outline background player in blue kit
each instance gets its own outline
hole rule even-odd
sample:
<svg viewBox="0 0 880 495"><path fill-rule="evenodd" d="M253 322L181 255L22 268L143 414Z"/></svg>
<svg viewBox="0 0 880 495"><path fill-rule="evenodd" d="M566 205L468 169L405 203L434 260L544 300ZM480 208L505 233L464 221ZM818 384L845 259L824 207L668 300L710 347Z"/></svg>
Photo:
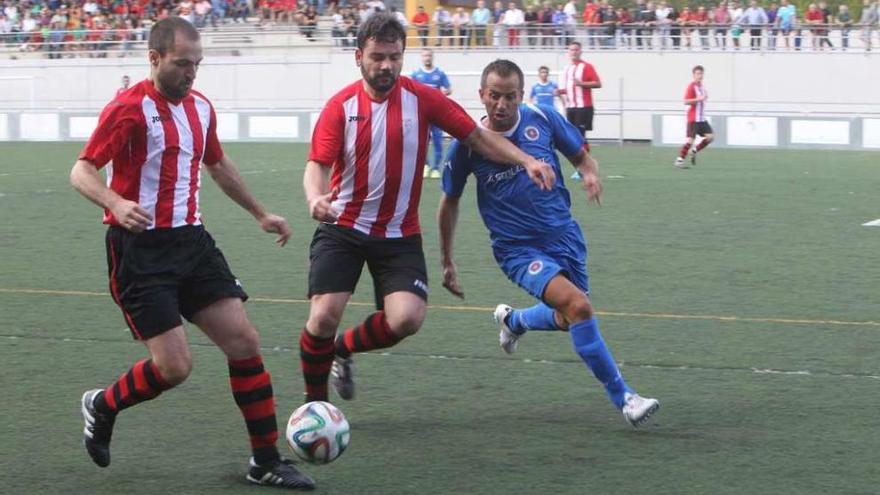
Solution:
<svg viewBox="0 0 880 495"><path fill-rule="evenodd" d="M433 51L427 48L422 50L421 58L422 62L422 67L412 73L411 78L421 83L442 91L445 95L449 96L452 91L448 76L438 67L434 66L433 61ZM430 126L430 141L433 147L433 161L429 159L424 170L424 178L440 178L441 174L439 169L443 155L443 132L438 126Z"/></svg>
<svg viewBox="0 0 880 495"><path fill-rule="evenodd" d="M508 353L514 352L522 335L528 330L569 330L575 351L605 388L611 401L633 427L643 423L660 408L657 399L640 397L627 385L601 335L589 297L589 282L586 267L587 248L581 229L570 213L570 196L563 183L557 149L580 171L588 200L599 202L602 190L596 161L586 151L583 133L550 107L523 104L523 73L517 65L507 60L495 60L482 72L480 96L488 114L480 122L485 129L502 134L527 153L552 165L558 179L550 191L539 190L520 169L492 162L459 142L453 142L443 174L443 195L438 212L444 280L443 285L453 294L463 298L452 253L454 232L458 214L458 204L468 176L476 176L479 211L489 231L496 261L510 279L542 302L521 311L500 303L495 311L495 319L500 324L500 346Z"/></svg>
<svg viewBox="0 0 880 495"><path fill-rule="evenodd" d="M554 102L558 91L558 87L556 83L549 79L549 68L545 66L540 66L538 72L539 82L532 86L530 94L530 102L534 104L548 106L546 107L555 108Z"/></svg>

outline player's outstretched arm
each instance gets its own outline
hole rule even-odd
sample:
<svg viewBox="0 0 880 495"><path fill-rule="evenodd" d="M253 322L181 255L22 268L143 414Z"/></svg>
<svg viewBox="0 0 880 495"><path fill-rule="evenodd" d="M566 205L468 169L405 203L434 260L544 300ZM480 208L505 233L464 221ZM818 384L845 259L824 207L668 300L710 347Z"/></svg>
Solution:
<svg viewBox="0 0 880 495"><path fill-rule="evenodd" d="M74 165L70 174L71 185L82 195L97 205L110 210L114 218L125 228L136 233L141 232L152 224L153 219L150 214L136 203L125 199L111 189L107 187L103 178L94 164L86 160L78 160Z"/></svg>
<svg viewBox="0 0 880 495"><path fill-rule="evenodd" d="M441 260L443 272L443 285L449 292L458 297L464 299L464 293L457 278L457 267L453 259L453 244L459 209L459 198L453 197L443 194L439 206L437 216L439 226L440 236Z"/></svg>
<svg viewBox="0 0 880 495"><path fill-rule="evenodd" d="M602 185L598 169L598 162L585 149L581 149L577 155L568 158L579 172L581 176L582 186L587 195L588 201L594 201L601 206Z"/></svg>
<svg viewBox="0 0 880 495"><path fill-rule="evenodd" d="M332 201L336 191L329 191L330 173L330 167L324 166L317 162L311 160L307 162L303 180L303 184L306 200L309 210L310 216L317 221L331 223L336 221L337 217L332 208Z"/></svg>
<svg viewBox="0 0 880 495"><path fill-rule="evenodd" d="M555 173L550 165L527 154L501 135L486 131L478 127L468 136L464 143L472 149L492 161L502 164L510 164L524 167L532 181L542 189L547 190L552 189L556 179Z"/></svg>
<svg viewBox="0 0 880 495"><path fill-rule="evenodd" d="M277 234L276 243L285 246L291 235L291 231L286 219L280 216L267 212L251 193L235 165L227 156L223 156L217 164L205 165L212 178L226 195L232 199L244 209L253 215L264 231Z"/></svg>

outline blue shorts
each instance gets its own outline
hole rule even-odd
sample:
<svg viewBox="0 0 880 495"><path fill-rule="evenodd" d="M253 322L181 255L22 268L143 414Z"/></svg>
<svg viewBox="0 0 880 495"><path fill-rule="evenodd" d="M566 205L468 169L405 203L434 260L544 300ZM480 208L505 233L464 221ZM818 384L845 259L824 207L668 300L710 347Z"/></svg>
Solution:
<svg viewBox="0 0 880 495"><path fill-rule="evenodd" d="M585 240L578 224L573 221L559 238L544 244L527 245L497 242L493 249L496 261L508 278L536 298L543 301L543 296L547 286L554 277L561 273L585 293L589 294L589 277L586 269L587 249Z"/></svg>

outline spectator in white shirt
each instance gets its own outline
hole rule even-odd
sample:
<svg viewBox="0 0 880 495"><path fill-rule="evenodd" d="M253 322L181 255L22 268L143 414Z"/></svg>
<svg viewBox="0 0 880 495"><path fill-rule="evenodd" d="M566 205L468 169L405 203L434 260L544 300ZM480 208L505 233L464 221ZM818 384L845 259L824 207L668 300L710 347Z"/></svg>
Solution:
<svg viewBox="0 0 880 495"><path fill-rule="evenodd" d="M456 31L457 31L459 46L470 46L470 32L471 16L462 7L458 7L452 17L452 23Z"/></svg>
<svg viewBox="0 0 880 495"><path fill-rule="evenodd" d="M519 33L520 29L524 23L524 14L522 10L518 9L515 2L510 2L508 5L508 10L504 12L503 23L507 29L508 37L508 42L509 46L519 46Z"/></svg>
<svg viewBox="0 0 880 495"><path fill-rule="evenodd" d="M660 39L660 44L662 48L666 48L669 42L669 38L672 21L670 17L672 10L667 4L665 0L663 0L658 5L657 9L655 10L656 24L659 27L658 32Z"/></svg>
<svg viewBox="0 0 880 495"><path fill-rule="evenodd" d="M439 5L433 16L433 22L437 27L438 39L435 46L440 46L445 38L450 46L454 45L452 18L448 10L447 10L441 5Z"/></svg>

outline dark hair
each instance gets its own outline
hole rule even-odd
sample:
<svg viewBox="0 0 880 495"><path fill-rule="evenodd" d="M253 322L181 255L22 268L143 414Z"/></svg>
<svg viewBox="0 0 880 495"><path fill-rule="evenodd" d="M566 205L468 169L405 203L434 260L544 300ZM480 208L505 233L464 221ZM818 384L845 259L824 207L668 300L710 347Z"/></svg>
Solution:
<svg viewBox="0 0 880 495"><path fill-rule="evenodd" d="M573 42L569 43L569 47L571 45L577 45L578 47L582 47L582 44L580 42L576 41L571 41Z"/></svg>
<svg viewBox="0 0 880 495"><path fill-rule="evenodd" d="M539 73L542 70L547 70L549 73L549 68L546 66L543 65L538 68Z"/></svg>
<svg viewBox="0 0 880 495"><path fill-rule="evenodd" d="M485 88L487 80L489 74L493 73L503 78L509 77L514 74L519 78L519 89L524 90L524 76L522 71L517 64L509 60L501 59L497 59L485 67L482 73L480 82L481 84L481 88Z"/></svg>
<svg viewBox="0 0 880 495"><path fill-rule="evenodd" d="M698 71L704 72L704 67L701 65L697 65L692 69L692 73Z"/></svg>
<svg viewBox="0 0 880 495"><path fill-rule="evenodd" d="M188 21L180 17L173 16L159 21L151 28L149 36L148 49L157 51L162 57L174 46L175 36L179 32L191 40L198 40L200 36L196 28Z"/></svg>
<svg viewBox="0 0 880 495"><path fill-rule="evenodd" d="M357 48L363 50L368 40L373 39L374 41L392 43L401 41L405 50L406 43L406 33L402 26L393 15L385 12L375 12L359 27L357 34Z"/></svg>

